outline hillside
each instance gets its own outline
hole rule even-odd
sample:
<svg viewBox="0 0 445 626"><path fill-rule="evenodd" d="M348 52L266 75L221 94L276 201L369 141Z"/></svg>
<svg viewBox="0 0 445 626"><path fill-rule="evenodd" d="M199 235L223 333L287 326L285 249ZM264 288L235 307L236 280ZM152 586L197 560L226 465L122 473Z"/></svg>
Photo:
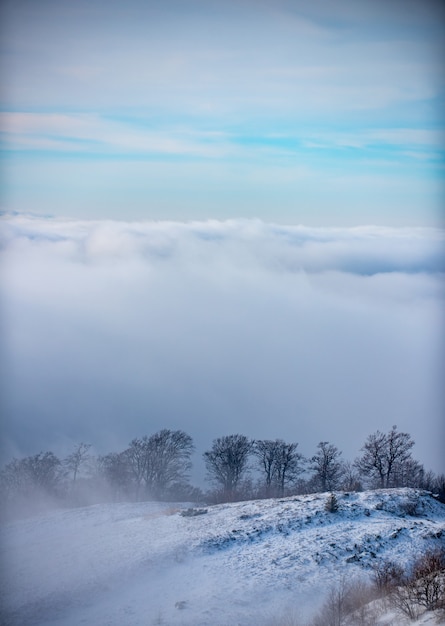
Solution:
<svg viewBox="0 0 445 626"><path fill-rule="evenodd" d="M291 611L306 619L318 608L331 584L343 577L368 576L375 562L392 559L407 567L416 556L432 546L445 545L445 507L425 492L403 489L337 494L339 509L335 514L325 511L328 494L225 504L209 507L198 515L184 515L185 506L151 502L96 505L72 510L54 511L35 518L4 524L1 531L3 624L70 626L89 624L113 626L149 626L160 624L190 626L263 624L275 615Z"/></svg>

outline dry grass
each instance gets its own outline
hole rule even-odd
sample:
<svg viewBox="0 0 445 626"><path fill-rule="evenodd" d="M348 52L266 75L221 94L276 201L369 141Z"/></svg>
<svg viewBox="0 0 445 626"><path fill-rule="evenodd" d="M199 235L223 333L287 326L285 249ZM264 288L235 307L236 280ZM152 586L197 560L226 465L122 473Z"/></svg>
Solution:
<svg viewBox="0 0 445 626"><path fill-rule="evenodd" d="M181 511L181 509L172 507L167 509L143 515L143 519L149 520L150 519L154 519L166 516L170 516L175 514Z"/></svg>

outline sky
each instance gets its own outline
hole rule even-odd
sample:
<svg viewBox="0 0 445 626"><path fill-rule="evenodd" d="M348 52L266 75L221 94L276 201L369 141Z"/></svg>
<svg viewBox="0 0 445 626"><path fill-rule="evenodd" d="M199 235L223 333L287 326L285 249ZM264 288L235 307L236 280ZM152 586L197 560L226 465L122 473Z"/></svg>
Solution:
<svg viewBox="0 0 445 626"><path fill-rule="evenodd" d="M180 0L151 1L82 0L67 4L55 0L4 0L1 10L2 135L3 209L91 219L164 219L168 220L254 218L281 223L329 226L372 224L396 226L443 225L444 109L444 4L430 0L350 0L305 2L297 0Z"/></svg>
<svg viewBox="0 0 445 626"><path fill-rule="evenodd" d="M429 468L444 472L444 258L444 3L410 0L273 1L167 0L160 2L81 0L74 3L5 0L1 5L1 197L0 302L2 389L2 449L4 459L49 449L68 454L75 442L88 441L99 453L123 449L131 439L164 428L181 428L193 436L200 454L215 437L236 432L259 438L280 438L300 442L302 454L312 455L319 440L330 440L352 460L369 433L397 425L416 439L415 456Z"/></svg>

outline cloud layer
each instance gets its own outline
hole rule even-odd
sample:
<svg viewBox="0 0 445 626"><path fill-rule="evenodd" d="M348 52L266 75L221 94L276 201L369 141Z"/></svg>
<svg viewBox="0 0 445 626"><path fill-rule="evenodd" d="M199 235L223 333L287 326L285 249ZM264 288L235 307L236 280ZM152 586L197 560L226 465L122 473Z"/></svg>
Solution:
<svg viewBox="0 0 445 626"><path fill-rule="evenodd" d="M331 229L279 226L258 221L156 222L71 221L11 214L2 218L2 316L5 455L27 454L52 447L60 450L79 440L89 441L101 452L122 448L132 438L164 427L184 429L191 434L201 452L217 436L238 431L253 437L278 437L300 442L302 453L310 455L321 439L338 444L347 458L354 458L368 433L396 425L415 437L417 458L436 471L444 471L442 450L444 401L441 382L443 371L443 274L445 269L442 231L431 229L386 229L374 227ZM196 476L202 472L200 460L196 458Z"/></svg>

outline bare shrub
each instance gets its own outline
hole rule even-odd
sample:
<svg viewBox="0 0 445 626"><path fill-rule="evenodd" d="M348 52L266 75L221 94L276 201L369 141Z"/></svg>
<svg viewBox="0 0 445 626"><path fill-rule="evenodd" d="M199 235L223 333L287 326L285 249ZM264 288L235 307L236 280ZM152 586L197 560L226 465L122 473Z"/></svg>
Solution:
<svg viewBox="0 0 445 626"><path fill-rule="evenodd" d="M371 606L371 602L376 599L377 595L372 586L360 579L356 579L349 583L346 599L346 612L350 619L348 623L354 624L358 626L368 626L374 623L377 617L375 609Z"/></svg>
<svg viewBox="0 0 445 626"><path fill-rule="evenodd" d="M410 619L417 619L424 611L445 610L445 547L429 551L419 557L415 562L409 576L404 577L392 589L390 595L393 605Z"/></svg>
<svg viewBox="0 0 445 626"><path fill-rule="evenodd" d="M413 517L417 517L420 513L419 507L419 503L417 498L413 497L400 504L400 509L403 514Z"/></svg>
<svg viewBox="0 0 445 626"><path fill-rule="evenodd" d="M413 592L416 602L427 610L445 609L445 548L439 548L428 552L417 560L414 565L412 573L412 578Z"/></svg>
<svg viewBox="0 0 445 626"><path fill-rule="evenodd" d="M377 612L371 603L376 597L376 593L372 586L359 579L348 582L343 578L338 584L331 589L322 608L312 621L309 626L371 626L376 623L377 616Z"/></svg>
<svg viewBox="0 0 445 626"><path fill-rule="evenodd" d="M420 606L416 603L412 593L413 589L409 583L406 583L405 585L397 587L393 589L390 597L391 603L397 610L410 619L414 620L418 618L422 612Z"/></svg>
<svg viewBox="0 0 445 626"><path fill-rule="evenodd" d="M400 565L392 561L387 561L377 564L373 569L373 581L380 594L385 596L392 592L396 587L402 583L404 576L404 572Z"/></svg>
<svg viewBox="0 0 445 626"><path fill-rule="evenodd" d="M208 509L190 508L181 511L181 516L184 517L194 517L208 513Z"/></svg>

